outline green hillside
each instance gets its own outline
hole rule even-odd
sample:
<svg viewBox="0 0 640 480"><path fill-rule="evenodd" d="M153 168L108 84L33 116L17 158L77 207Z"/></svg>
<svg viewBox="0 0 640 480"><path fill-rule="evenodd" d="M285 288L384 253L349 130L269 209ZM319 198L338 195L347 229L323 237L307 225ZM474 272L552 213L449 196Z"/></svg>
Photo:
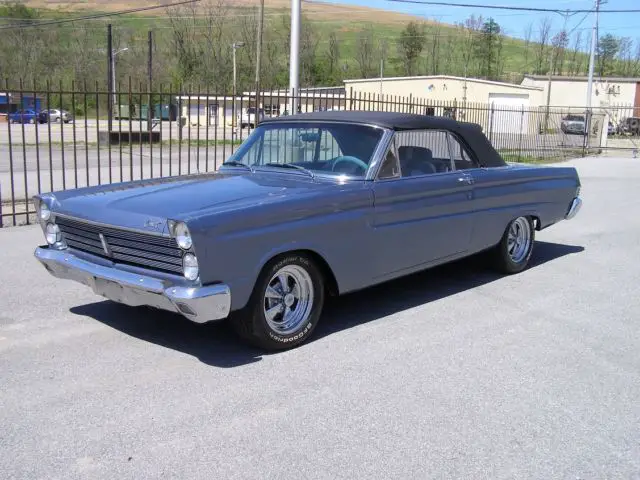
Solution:
<svg viewBox="0 0 640 480"><path fill-rule="evenodd" d="M0 13L4 25L21 22L22 28L4 29L0 50L0 73L14 84L21 78L30 83L58 82L82 84L105 84L107 72L107 24L112 23L114 48L128 47L127 51L117 57L116 71L119 83L131 81L134 86L147 82L148 32L153 31L153 76L155 85L184 84L202 91L230 92L232 87L232 41L245 41L245 46L237 51L239 89L250 89L253 84L256 44L257 8L249 6L227 5L217 2L197 7L182 7L156 11L152 14L135 14L37 27L45 19L65 19L88 13L86 9L81 12L29 7L18 3L1 6ZM466 27L426 22L410 16L351 7L315 6L309 11L303 3L303 22L301 40L301 86L336 85L346 78L378 77L382 56L385 76L432 74L447 74L519 82L524 73L547 73L551 59L556 73L585 74L588 60L584 53L571 53L569 42L556 48L531 43L503 36L504 27L486 19L470 17ZM268 6L265 13L262 83L264 87L286 86L288 82L289 16L286 8Z"/></svg>

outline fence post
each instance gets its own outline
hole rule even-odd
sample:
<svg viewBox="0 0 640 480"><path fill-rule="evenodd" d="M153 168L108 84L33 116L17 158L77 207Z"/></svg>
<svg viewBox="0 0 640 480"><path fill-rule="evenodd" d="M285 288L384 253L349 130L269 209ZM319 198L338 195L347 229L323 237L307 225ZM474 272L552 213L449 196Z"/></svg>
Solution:
<svg viewBox="0 0 640 480"><path fill-rule="evenodd" d="M521 158L522 148L523 126L524 114L525 113L524 108L524 104L522 104L521 107L521 116L519 133L518 152L518 162L519 162Z"/></svg>
<svg viewBox="0 0 640 480"><path fill-rule="evenodd" d="M489 141L492 142L492 134L493 124L494 110L495 106L494 103L491 103L490 113L489 124Z"/></svg>
<svg viewBox="0 0 640 480"><path fill-rule="evenodd" d="M410 93L409 98L409 113L413 113L413 98L412 93Z"/></svg>

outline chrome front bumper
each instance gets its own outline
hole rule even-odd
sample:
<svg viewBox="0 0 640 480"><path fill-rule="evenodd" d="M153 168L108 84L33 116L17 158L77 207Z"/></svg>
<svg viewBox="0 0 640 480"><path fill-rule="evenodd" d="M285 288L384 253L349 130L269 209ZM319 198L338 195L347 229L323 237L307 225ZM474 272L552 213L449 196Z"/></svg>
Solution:
<svg viewBox="0 0 640 480"><path fill-rule="evenodd" d="M565 216L565 220L569 220L575 217L579 211L582 205L582 201L579 197L575 197L572 201L568 210Z"/></svg>
<svg viewBox="0 0 640 480"><path fill-rule="evenodd" d="M179 313L191 320L199 323L226 318L230 314L231 294L228 285L221 284L199 287L169 286L167 282L153 277L137 274L98 264L82 259L65 250L56 250L45 247L38 247L33 254L54 277L73 280L88 286L97 294L116 302L132 306L140 306L144 305Z"/></svg>

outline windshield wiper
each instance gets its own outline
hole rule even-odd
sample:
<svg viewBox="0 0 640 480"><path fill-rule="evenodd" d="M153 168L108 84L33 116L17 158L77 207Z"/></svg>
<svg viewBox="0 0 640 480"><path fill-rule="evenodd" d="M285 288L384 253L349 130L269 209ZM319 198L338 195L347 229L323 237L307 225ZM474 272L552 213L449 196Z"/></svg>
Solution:
<svg viewBox="0 0 640 480"><path fill-rule="evenodd" d="M228 160L230 161L223 162L222 165L223 166L227 166L242 167L248 170L252 170L251 167L241 162L232 160Z"/></svg>
<svg viewBox="0 0 640 480"><path fill-rule="evenodd" d="M265 164L262 166L273 167L285 168L296 169L302 171L306 173L312 177L314 177L314 173L309 170L301 166L289 163L280 163L270 162Z"/></svg>

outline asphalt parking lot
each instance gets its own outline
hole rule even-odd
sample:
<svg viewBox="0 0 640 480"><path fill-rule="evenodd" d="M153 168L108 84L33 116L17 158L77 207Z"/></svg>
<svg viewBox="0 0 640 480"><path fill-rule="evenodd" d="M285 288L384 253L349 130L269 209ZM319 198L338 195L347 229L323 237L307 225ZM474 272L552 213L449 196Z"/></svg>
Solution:
<svg viewBox="0 0 640 480"><path fill-rule="evenodd" d="M0 400L0 471L5 479L120 479L171 478L190 479L343 478L640 479L640 164L638 159L595 158L572 161L582 175L584 206L577 218L539 233L531 269L512 277L497 277L474 258L341 298L329 306L312 342L292 351L268 355L244 346L222 324L194 325L176 315L126 307L101 300L81 285L52 279L31 255L43 238L37 226L0 229L0 377L2 381Z"/></svg>

